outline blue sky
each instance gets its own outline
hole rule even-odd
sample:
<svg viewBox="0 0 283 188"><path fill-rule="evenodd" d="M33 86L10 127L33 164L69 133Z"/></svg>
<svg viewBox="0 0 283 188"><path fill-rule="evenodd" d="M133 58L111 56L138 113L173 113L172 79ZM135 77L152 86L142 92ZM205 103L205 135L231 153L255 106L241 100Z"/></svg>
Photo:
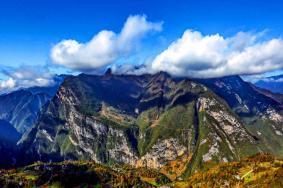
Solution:
<svg viewBox="0 0 283 188"><path fill-rule="evenodd" d="M65 73L71 71L78 71L65 66L55 66L50 57L50 52L53 47L61 41L65 39L72 39L82 43L90 41L96 34L105 29L113 31L115 33L119 33L125 22L130 15L146 15L147 21L155 23L162 23L162 31L154 32L148 36L139 41L140 49L125 61L144 62L151 58L153 59L173 42L182 37L184 32L188 29L200 32L203 36L219 34L224 38L234 36L241 31L254 33L253 35L265 31L264 35L259 41L268 40L274 38L281 38L283 31L283 12L282 10L283 2L271 0L265 1L249 0L251 1L237 0L222 1L220 0L209 1L157 0L140 0L136 1L124 0L119 1L111 0L96 1L80 0L70 0L66 1L62 0L4 0L0 2L0 66L6 68L26 66L50 66L49 69L58 73ZM9 75L0 74L0 79L4 80L8 79ZM125 60L120 58L114 60L118 62Z"/></svg>

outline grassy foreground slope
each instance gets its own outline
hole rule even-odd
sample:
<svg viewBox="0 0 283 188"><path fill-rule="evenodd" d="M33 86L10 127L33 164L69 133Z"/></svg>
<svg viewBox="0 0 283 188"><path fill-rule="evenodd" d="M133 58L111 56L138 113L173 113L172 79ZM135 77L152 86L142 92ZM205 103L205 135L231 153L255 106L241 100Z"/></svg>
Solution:
<svg viewBox="0 0 283 188"><path fill-rule="evenodd" d="M164 175L164 169L159 172L158 171L142 168L132 168L128 166L118 166L111 168L91 162L75 161L67 161L59 163L37 163L23 168L8 170L0 170L0 187L158 187L162 186L167 187L283 187L283 161L277 160L272 156L267 154L259 154L237 162L222 163L208 170L195 173L186 180L178 180L172 181Z"/></svg>
<svg viewBox="0 0 283 188"><path fill-rule="evenodd" d="M200 172L196 173L192 176L186 181L181 181L173 183L171 187L179 187L177 188L186 187L283 187L283 161L274 159L273 155L263 154L258 154L241 161L235 162L223 163L216 166L204 172Z"/></svg>
<svg viewBox="0 0 283 188"><path fill-rule="evenodd" d="M0 170L0 187L65 187L128 187L156 187L170 182L170 180L164 175L156 171L143 168L132 168L125 166L117 166L112 168L92 162L78 161L65 161L58 163L43 163L39 162L23 168L7 170Z"/></svg>

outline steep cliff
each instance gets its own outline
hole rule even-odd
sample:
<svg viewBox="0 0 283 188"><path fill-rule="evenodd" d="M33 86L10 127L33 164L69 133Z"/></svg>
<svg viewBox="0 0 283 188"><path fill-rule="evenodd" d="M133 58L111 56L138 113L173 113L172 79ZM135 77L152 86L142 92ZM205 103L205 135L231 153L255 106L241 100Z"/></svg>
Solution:
<svg viewBox="0 0 283 188"><path fill-rule="evenodd" d="M207 87L198 82L189 79L173 78L166 73L162 72L154 75L143 75L139 76L129 75L116 75L108 74L101 76L80 75L67 77L52 100L40 116L38 123L30 132L28 136L21 144L26 152L35 158L31 160L55 161L84 159L107 164L123 163L138 167L145 167L162 169L167 167L173 161L182 161L182 169L178 170L179 175L183 174L188 175L203 167L205 163L214 163L238 160L245 156L251 155L260 152L265 146L261 139L251 134L247 129L244 123L233 111L226 102Z"/></svg>
<svg viewBox="0 0 283 188"><path fill-rule="evenodd" d="M257 89L256 87L249 83L245 82L238 76L231 76L227 77L210 79L203 79L197 80L202 83L208 87L227 102L230 107L239 117L241 121L253 136L262 143L259 150L275 154L276 156L283 157L283 109L281 101L271 93L267 94L261 90Z"/></svg>

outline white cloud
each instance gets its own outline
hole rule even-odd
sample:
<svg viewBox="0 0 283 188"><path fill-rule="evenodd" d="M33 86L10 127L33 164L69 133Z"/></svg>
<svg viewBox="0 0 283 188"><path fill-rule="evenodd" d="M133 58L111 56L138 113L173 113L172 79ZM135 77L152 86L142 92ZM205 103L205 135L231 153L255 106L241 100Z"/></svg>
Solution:
<svg viewBox="0 0 283 188"><path fill-rule="evenodd" d="M16 81L14 79L10 78L4 81L0 82L0 90L9 89L11 89L15 87L16 83Z"/></svg>
<svg viewBox="0 0 283 188"><path fill-rule="evenodd" d="M95 35L89 42L83 43L78 42L75 40L64 40L55 45L51 50L51 58L53 63L61 65L75 70L84 71L89 71L109 65L121 57L131 52L136 46L140 39L148 33L152 31L158 31L162 30L162 23L160 22L155 23L147 21L146 16L134 15L136 16L129 16L122 29L118 35L112 31L104 30Z"/></svg>
<svg viewBox="0 0 283 188"><path fill-rule="evenodd" d="M189 30L184 32L183 36L174 42L164 51L155 57L149 68L151 72L162 71L166 71L174 75L180 76L199 77L207 78L210 77L217 77L231 75L240 75L257 74L278 69L283 67L283 40L279 38L264 41L260 40L263 34L263 33L256 34L240 32L232 37L226 38L218 34L203 36L200 32Z"/></svg>
<svg viewBox="0 0 283 188"><path fill-rule="evenodd" d="M0 73L6 77L8 78L4 81L0 81L0 93L4 93L16 90L20 88L27 88L35 86L48 86L56 83L53 80L54 76L47 68L39 66L25 66L23 65L17 68L6 67L1 69Z"/></svg>

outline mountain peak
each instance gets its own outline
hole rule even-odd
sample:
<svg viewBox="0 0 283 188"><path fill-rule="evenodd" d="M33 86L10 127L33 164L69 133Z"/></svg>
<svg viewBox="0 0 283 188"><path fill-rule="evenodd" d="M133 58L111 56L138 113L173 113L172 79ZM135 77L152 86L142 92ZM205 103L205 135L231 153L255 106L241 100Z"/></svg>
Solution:
<svg viewBox="0 0 283 188"><path fill-rule="evenodd" d="M106 76L111 76L112 74L112 69L111 68L107 68L106 72L103 74Z"/></svg>
<svg viewBox="0 0 283 188"><path fill-rule="evenodd" d="M162 71L155 73L153 76L153 77L164 78L164 79L171 78L171 75L168 73L164 71Z"/></svg>

